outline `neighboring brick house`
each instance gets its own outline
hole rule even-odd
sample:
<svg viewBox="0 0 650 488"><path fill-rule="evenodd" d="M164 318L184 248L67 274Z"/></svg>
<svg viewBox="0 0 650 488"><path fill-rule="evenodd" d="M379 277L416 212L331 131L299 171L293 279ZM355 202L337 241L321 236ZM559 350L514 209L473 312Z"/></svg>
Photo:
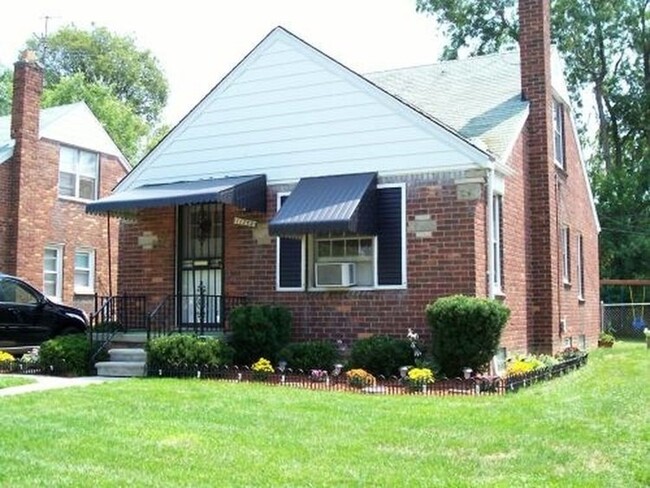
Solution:
<svg viewBox="0 0 650 488"><path fill-rule="evenodd" d="M110 290L108 232L118 235L119 223L115 218L110 224L106 217L86 215L85 204L108 194L128 171L128 163L87 106L83 102L40 110L40 104L43 82L43 70L30 53L15 64L12 112L11 116L0 117L0 271L24 278L53 299L93 310L95 293L108 294ZM117 261L117 243L111 246L112 261Z"/></svg>
<svg viewBox="0 0 650 488"><path fill-rule="evenodd" d="M223 323L223 297L245 296L250 302L284 304L293 311L295 339L326 338L348 342L377 332L404 337L409 326L426 336L425 305L440 296L458 293L499 298L513 310L501 344L512 351L552 352L569 345L593 347L599 330L598 223L559 62L550 45L548 0L521 1L521 50L361 76L280 27L275 29L246 56L106 198L87 206L90 213L127 212L130 218L122 225L118 285L121 293L147 294L151 309L159 303L175 303L179 325Z"/></svg>

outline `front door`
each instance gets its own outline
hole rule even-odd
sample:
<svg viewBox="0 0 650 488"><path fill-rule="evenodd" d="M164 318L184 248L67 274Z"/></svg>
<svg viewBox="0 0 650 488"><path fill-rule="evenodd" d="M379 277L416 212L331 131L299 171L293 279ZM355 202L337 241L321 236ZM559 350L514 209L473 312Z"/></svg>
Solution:
<svg viewBox="0 0 650 488"><path fill-rule="evenodd" d="M196 205L188 205L180 207L179 230L180 241L179 250L179 270L178 311L180 324L183 329L201 333L221 327L223 303L222 296L223 234L223 205L215 203Z"/></svg>

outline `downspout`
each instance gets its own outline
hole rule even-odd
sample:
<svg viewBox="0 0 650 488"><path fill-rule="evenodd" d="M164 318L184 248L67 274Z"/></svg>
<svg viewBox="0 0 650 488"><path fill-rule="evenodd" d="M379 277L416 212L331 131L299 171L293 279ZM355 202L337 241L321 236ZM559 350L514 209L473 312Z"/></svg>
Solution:
<svg viewBox="0 0 650 488"><path fill-rule="evenodd" d="M488 272L488 296L491 300L495 298L494 276L495 272L494 261L494 250L493 246L495 229L493 224L494 204L494 200L493 196L494 190L494 169L492 165L488 168L487 187L487 214L486 218L487 224L487 250Z"/></svg>

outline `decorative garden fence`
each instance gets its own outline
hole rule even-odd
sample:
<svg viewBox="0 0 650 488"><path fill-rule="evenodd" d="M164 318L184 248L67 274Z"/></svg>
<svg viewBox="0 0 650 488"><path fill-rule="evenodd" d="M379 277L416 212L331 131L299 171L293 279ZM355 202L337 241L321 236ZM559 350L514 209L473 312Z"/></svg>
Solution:
<svg viewBox="0 0 650 488"><path fill-rule="evenodd" d="M472 396L483 395L501 395L517 391L522 388L558 377L587 365L588 353L582 353L555 365L538 369L524 374L501 377L480 377L445 379L426 384L416 385L409 384L405 378L393 377L377 377L375 383L358 388L353 388L348 384L345 373L321 375L316 379L308 372L287 370L283 372L277 372L261 377L249 368L231 367L209 368L196 365L190 366L184 365L173 368L148 365L148 377L166 377L208 379L232 382L258 382L279 387L337 391L348 391L368 394L391 395L411 394L415 395L436 396L468 395Z"/></svg>

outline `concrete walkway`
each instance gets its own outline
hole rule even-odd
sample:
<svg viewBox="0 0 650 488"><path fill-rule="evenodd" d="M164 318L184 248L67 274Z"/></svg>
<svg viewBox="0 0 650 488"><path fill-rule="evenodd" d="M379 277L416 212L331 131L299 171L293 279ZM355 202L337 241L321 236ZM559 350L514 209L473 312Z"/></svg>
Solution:
<svg viewBox="0 0 650 488"><path fill-rule="evenodd" d="M41 375L7 375L5 376L21 377L34 380L33 383L0 389L0 397L5 396L9 396L26 393L79 386L86 386L92 384L98 384L106 382L122 380L127 378L115 378L94 376L69 378Z"/></svg>

